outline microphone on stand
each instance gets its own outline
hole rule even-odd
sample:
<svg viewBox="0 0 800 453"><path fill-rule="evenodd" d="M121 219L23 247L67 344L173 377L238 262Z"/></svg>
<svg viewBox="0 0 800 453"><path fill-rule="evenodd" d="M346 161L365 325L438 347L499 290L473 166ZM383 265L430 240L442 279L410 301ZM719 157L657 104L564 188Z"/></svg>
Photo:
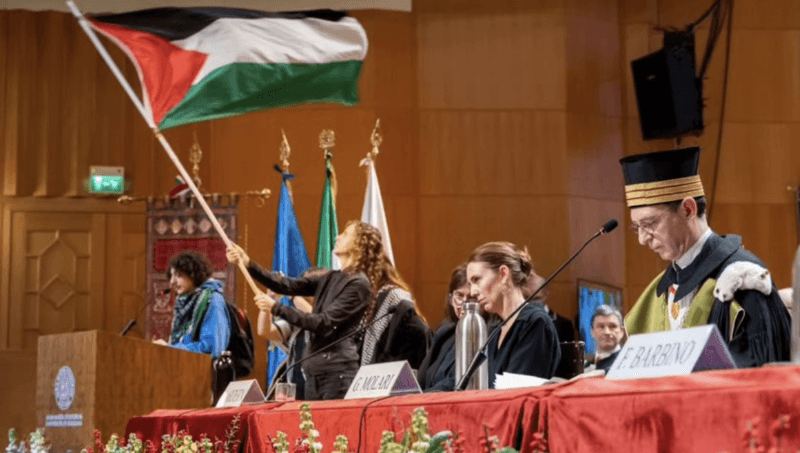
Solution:
<svg viewBox="0 0 800 453"><path fill-rule="evenodd" d="M126 325L122 330L120 333L120 336L125 336L137 323L137 322L136 318L132 318Z"/></svg>
<svg viewBox="0 0 800 453"><path fill-rule="evenodd" d="M130 320L120 332L120 336L125 336L137 323L137 318L135 317ZM160 291L159 294L162 297L168 294L172 291L169 287L165 289ZM140 308L138 316L142 314L143 310L147 307L148 303L146 303Z"/></svg>
<svg viewBox="0 0 800 453"><path fill-rule="evenodd" d="M386 317L395 313L398 309L398 305L394 305L388 308L386 313L379 317L375 318L372 322L357 329L337 340L328 344L311 354L296 361L292 364L286 367L279 376L274 379L272 384L267 392L266 399L268 399L273 395L277 383L281 381L293 368L306 360L316 356L335 345L361 332L365 331L374 325L378 321Z"/></svg>
<svg viewBox="0 0 800 453"><path fill-rule="evenodd" d="M534 293L530 296L513 312L492 330L486 341L482 344L470 363L461 379L457 384L455 390L465 390L470 379L477 369L487 358L485 350L487 346L509 320L514 319L516 314L524 307L535 300L539 293L568 265L593 241L598 237L614 230L618 225L617 219L610 219L592 236L584 243L582 247L571 256L549 277L538 287Z"/></svg>

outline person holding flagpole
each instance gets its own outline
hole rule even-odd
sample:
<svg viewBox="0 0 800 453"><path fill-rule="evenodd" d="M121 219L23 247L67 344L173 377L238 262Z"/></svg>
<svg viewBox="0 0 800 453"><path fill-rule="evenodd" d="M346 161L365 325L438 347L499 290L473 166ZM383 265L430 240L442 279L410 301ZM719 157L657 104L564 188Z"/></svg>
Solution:
<svg viewBox="0 0 800 453"><path fill-rule="evenodd" d="M313 296L315 302L311 313L304 313L296 308L279 304L265 295L256 296L256 303L271 312L272 316L282 318L291 325L309 332L309 340L303 353L305 360L301 366L306 379L305 396L307 400L320 400L339 399L344 396L360 365L360 345L354 336L315 356L318 350L350 334L359 328L373 292L369 277L372 260L365 260L358 245L360 241L354 226L350 225L336 239L334 251L341 263L341 269L328 272L322 275L314 274L291 278L275 272L270 272L251 260L241 248L235 244L227 249L228 261L244 264L254 279L276 293L292 296Z"/></svg>
<svg viewBox="0 0 800 453"><path fill-rule="evenodd" d="M282 318L274 319L271 312L271 307L281 297L268 290L265 298L259 298L257 305L259 309L259 314L257 322L257 332L259 336L274 344L283 351L287 358L275 368L275 374L279 375L294 364L301 358L309 336L309 332L293 326ZM301 367L294 367L286 377L286 381L296 384L296 399L305 400L305 379L302 374ZM295 307L302 312L308 314L312 312L313 302L312 298L292 296L290 305ZM313 275L320 276L330 271L323 268L310 268L303 272L302 277ZM266 394L269 396L269 389Z"/></svg>

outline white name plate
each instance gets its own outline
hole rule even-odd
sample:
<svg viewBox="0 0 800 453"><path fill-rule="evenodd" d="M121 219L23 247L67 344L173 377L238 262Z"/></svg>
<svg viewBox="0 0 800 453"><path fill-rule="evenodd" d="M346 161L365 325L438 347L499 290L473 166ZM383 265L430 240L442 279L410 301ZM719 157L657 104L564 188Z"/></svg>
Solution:
<svg viewBox="0 0 800 453"><path fill-rule="evenodd" d="M634 335L629 338L606 375L610 379L647 378L680 375L687 375L694 371L718 369L735 369L736 365L715 324L672 331L657 332Z"/></svg>
<svg viewBox="0 0 800 453"><path fill-rule="evenodd" d="M257 380L252 380L234 381L228 384L224 392L219 399L215 407L219 408L224 407L238 407L243 404L252 403L259 403L264 402L265 398Z"/></svg>
<svg viewBox="0 0 800 453"><path fill-rule="evenodd" d="M369 365L361 367L350 386L344 399L371 398L417 393L421 393L420 387L407 361L392 362Z"/></svg>

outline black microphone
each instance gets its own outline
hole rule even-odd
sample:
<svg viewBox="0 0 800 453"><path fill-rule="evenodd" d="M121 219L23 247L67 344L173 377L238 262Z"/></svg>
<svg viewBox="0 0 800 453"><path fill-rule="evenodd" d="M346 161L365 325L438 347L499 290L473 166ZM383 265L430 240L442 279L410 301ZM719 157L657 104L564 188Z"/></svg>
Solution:
<svg viewBox="0 0 800 453"><path fill-rule="evenodd" d="M331 343L326 345L313 353L296 361L292 364L286 367L280 375L274 379L272 384L267 392L266 399L269 399L275 391L276 384L282 380L293 368L306 360L316 356L335 345L359 333L367 330L380 320L398 311L399 305L394 305L389 307L386 313L381 316L374 319L370 323L359 328L339 339Z"/></svg>
<svg viewBox="0 0 800 453"><path fill-rule="evenodd" d="M618 225L618 221L615 219L611 219L605 223L604 224L601 228L600 230L600 234L606 234L614 230Z"/></svg>
<svg viewBox="0 0 800 453"><path fill-rule="evenodd" d="M615 218L605 222L599 230L584 243L582 247L571 256L549 277L538 287L536 291L523 302L520 306L498 325L494 328L486 340L481 346L455 388L457 390L465 390L471 377L477 369L487 358L485 350L487 346L495 336L499 333L501 329L510 319L514 319L516 314L524 307L535 300L537 295L568 265L594 240L601 235L609 233L618 226L618 222Z"/></svg>
<svg viewBox="0 0 800 453"><path fill-rule="evenodd" d="M134 318L129 321L121 331L119 336L124 336L137 324L137 320L138 319ZM165 289L160 291L159 294L162 297L168 294L172 291L169 287ZM137 316L141 315L149 303L146 302L140 309Z"/></svg>
<svg viewBox="0 0 800 453"><path fill-rule="evenodd" d="M136 318L132 318L122 330L120 333L120 336L125 336L137 323L137 322Z"/></svg>

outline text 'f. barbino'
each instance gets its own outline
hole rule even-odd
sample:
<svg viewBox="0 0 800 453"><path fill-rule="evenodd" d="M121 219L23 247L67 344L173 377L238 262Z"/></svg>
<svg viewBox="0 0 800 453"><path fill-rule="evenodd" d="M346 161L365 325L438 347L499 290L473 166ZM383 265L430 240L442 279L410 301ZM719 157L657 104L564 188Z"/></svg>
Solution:
<svg viewBox="0 0 800 453"><path fill-rule="evenodd" d="M145 107L159 129L246 113L257 110L314 102L341 103L349 106L358 103L357 83L367 48L366 33L358 21L341 12L319 11L276 13L217 7L200 8L159 8L112 15L96 15L91 18L93 28L115 42L135 64L141 82Z"/></svg>

